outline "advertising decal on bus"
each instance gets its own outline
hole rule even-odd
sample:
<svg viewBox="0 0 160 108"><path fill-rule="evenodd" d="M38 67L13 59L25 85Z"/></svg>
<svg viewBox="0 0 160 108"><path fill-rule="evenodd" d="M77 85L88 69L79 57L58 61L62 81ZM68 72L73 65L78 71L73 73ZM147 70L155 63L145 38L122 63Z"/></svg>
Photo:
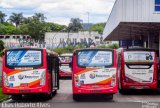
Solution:
<svg viewBox="0 0 160 108"><path fill-rule="evenodd" d="M137 82L142 83L148 83L153 82L153 81L154 65L146 65L148 64L144 65L146 64L140 65L141 64L137 65L134 64L133 66L132 64L128 65L126 64L125 67L125 73L126 77L127 77ZM135 62L133 63L137 62L138 63L143 63L145 62L150 63L151 61L151 64L154 60L154 52L141 51L135 52L137 51L127 51L129 52L124 52L124 58L126 63L131 63Z"/></svg>
<svg viewBox="0 0 160 108"><path fill-rule="evenodd" d="M141 51L135 52L137 51L127 51L129 52L124 52L125 62L153 62L154 58L154 52Z"/></svg>
<svg viewBox="0 0 160 108"><path fill-rule="evenodd" d="M23 50L21 51L8 51L7 54L7 65L12 67L13 66L27 66L40 65L42 62L41 51L31 51Z"/></svg>
<svg viewBox="0 0 160 108"><path fill-rule="evenodd" d="M8 87L16 88L25 87L30 87L38 85L36 84L44 85L44 84L41 84L41 80L41 78L45 78L44 75L45 77L45 69L38 69L34 70L24 71L18 70L14 71L9 73L9 74L6 75L4 72L3 74L6 78L7 76L8 82L9 83L5 85L8 85ZM44 82L46 80L44 79L43 79L44 81L42 81L43 83L46 83Z"/></svg>
<svg viewBox="0 0 160 108"><path fill-rule="evenodd" d="M83 52L78 52L78 65L81 67L86 67L86 69L82 71L81 71L76 74L79 80L79 83L77 83L81 85L84 84L106 84L111 82L112 81L112 77L116 75L116 69L114 68L104 68L110 66L113 64L112 58L113 56L111 51L108 52L104 51L81 51ZM102 68L99 68L100 67Z"/></svg>
<svg viewBox="0 0 160 108"><path fill-rule="evenodd" d="M44 85L45 81L45 69L37 69L33 70L34 69L30 70L26 70L28 71L20 70L15 70L8 73L9 74L3 73L4 77L7 77L4 79L8 79L8 81L6 81L6 85L9 87L15 88L26 87L31 87L36 85L36 84ZM42 63L41 51L24 50L16 50L12 51L7 51L6 64L9 68L15 67L13 68L17 69L22 67L21 66L25 69L24 67L32 66L30 67L32 67L41 65ZM42 80L42 77L44 81L41 81ZM41 82L42 82L44 83L42 84Z"/></svg>

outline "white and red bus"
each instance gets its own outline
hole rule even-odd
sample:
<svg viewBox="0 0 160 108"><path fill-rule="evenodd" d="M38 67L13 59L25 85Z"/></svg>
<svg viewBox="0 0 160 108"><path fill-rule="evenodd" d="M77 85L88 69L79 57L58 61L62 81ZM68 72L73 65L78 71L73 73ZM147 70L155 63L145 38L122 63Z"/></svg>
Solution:
<svg viewBox="0 0 160 108"><path fill-rule="evenodd" d="M109 98L113 99L113 94L117 93L118 89L118 78L117 67L116 54L116 50L106 49L82 49L80 50L75 50L73 55L72 64L72 83L73 95L73 99L75 99L76 100L81 98L81 96L94 95L101 95L105 97L111 97Z"/></svg>
<svg viewBox="0 0 160 108"><path fill-rule="evenodd" d="M71 64L73 54L71 53L63 53L65 54L61 54L59 57L60 61L60 67L59 74L60 78L65 78L73 76L72 75L72 71L69 65L70 65L70 62Z"/></svg>
<svg viewBox="0 0 160 108"><path fill-rule="evenodd" d="M17 100L22 99L22 95L39 94L45 94L45 95L48 99L52 97L53 93L57 93L56 92L59 87L59 74L58 76L59 68L59 59L56 53L49 51L45 49L29 48L19 48L15 49L12 49L4 50L3 56L2 71L2 92L5 94L11 95L11 96L13 100Z"/></svg>
<svg viewBox="0 0 160 108"><path fill-rule="evenodd" d="M151 49L139 48L130 48L128 49L123 49L120 55L120 61L119 78L119 89L120 93L124 93L125 90L134 89L151 89L155 90L157 89L158 79L158 69L157 58L155 50Z"/></svg>

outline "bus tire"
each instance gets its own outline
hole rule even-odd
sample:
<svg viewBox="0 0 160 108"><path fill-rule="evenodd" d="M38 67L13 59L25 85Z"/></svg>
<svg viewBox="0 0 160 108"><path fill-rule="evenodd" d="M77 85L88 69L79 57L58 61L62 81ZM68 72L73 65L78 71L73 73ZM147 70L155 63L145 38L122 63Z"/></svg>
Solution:
<svg viewBox="0 0 160 108"><path fill-rule="evenodd" d="M75 94L73 94L73 100L77 101L78 99L79 101L79 96Z"/></svg>
<svg viewBox="0 0 160 108"><path fill-rule="evenodd" d="M56 95L57 94L57 90L53 91L53 94Z"/></svg>
<svg viewBox="0 0 160 108"><path fill-rule="evenodd" d="M53 95L53 92L50 93L48 94L49 93L45 94L46 99L52 99Z"/></svg>
<svg viewBox="0 0 160 108"><path fill-rule="evenodd" d="M113 94L106 94L102 95L103 97L103 99L112 100L113 100Z"/></svg>
<svg viewBox="0 0 160 108"><path fill-rule="evenodd" d="M111 94L110 96L109 94L109 99L112 100L113 100L113 94Z"/></svg>
<svg viewBox="0 0 160 108"><path fill-rule="evenodd" d="M122 94L124 94L124 89L119 89L119 93Z"/></svg>
<svg viewBox="0 0 160 108"><path fill-rule="evenodd" d="M11 99L14 100L22 100L22 95L11 95Z"/></svg>

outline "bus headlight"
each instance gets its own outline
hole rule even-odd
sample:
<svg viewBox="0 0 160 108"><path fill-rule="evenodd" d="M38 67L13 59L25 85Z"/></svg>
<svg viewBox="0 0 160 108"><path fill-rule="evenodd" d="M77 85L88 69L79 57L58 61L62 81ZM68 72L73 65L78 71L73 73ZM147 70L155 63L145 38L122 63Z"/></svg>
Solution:
<svg viewBox="0 0 160 108"><path fill-rule="evenodd" d="M4 71L3 73L4 85L5 86L9 86L8 77L6 73Z"/></svg>
<svg viewBox="0 0 160 108"><path fill-rule="evenodd" d="M113 87L116 83L116 75L113 75L112 78L111 85L109 86Z"/></svg>
<svg viewBox="0 0 160 108"><path fill-rule="evenodd" d="M45 85L46 77L46 75L45 70L41 75L40 82L41 87L43 85Z"/></svg>

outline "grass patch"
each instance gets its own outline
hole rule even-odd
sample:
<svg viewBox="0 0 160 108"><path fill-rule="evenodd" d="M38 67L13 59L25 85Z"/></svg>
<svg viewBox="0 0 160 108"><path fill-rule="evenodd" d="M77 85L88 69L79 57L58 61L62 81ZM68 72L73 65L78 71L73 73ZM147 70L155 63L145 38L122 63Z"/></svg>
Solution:
<svg viewBox="0 0 160 108"><path fill-rule="evenodd" d="M2 93L2 88L0 86L0 101L9 97L9 95L6 95Z"/></svg>

